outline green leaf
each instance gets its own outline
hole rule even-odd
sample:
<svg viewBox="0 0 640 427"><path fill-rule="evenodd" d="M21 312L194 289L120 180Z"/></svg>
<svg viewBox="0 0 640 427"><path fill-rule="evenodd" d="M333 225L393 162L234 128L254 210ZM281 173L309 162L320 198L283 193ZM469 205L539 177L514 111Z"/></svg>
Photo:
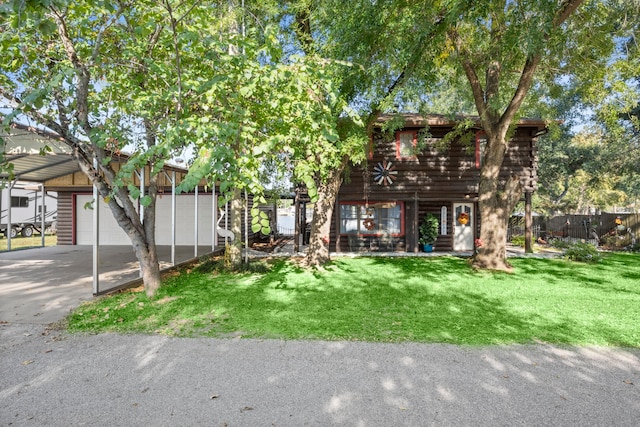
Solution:
<svg viewBox="0 0 640 427"><path fill-rule="evenodd" d="M130 195L133 199L137 199L140 198L141 192L139 188L132 184L128 184L127 187L128 190Z"/></svg>

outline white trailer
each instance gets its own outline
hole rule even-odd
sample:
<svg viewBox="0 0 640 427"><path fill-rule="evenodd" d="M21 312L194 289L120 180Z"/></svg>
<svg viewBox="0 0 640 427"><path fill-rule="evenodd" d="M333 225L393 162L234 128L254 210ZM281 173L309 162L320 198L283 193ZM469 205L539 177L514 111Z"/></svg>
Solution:
<svg viewBox="0 0 640 427"><path fill-rule="evenodd" d="M45 192L43 204L43 192L39 184L34 184L22 182L18 182L10 187L0 187L0 236L7 237L10 231L12 239L20 234L25 237L30 237L36 232L42 234L44 224L44 231L55 232L57 223L57 192ZM44 223L42 214L44 208Z"/></svg>

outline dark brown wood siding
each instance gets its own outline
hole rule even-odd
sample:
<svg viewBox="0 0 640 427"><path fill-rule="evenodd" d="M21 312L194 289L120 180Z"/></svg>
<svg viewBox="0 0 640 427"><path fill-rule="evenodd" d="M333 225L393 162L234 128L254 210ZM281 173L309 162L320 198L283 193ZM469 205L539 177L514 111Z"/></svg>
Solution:
<svg viewBox="0 0 640 427"><path fill-rule="evenodd" d="M363 200L370 198L378 200L411 200L417 193L419 200L461 200L477 197L479 174L479 170L476 166L475 145L466 146L454 141L448 150L439 152L429 143L424 151L412 159L396 159L395 139L378 135L374 139L374 153L363 165L351 165L340 191L340 199ZM520 176L527 191L535 190L535 184L537 179L535 159L536 154L534 141L528 129L519 129L511 141L508 149L500 176L504 180L513 175ZM390 162L397 173L394 183L390 185L379 185L373 181L373 167L385 161ZM444 132L432 130L433 138L443 137Z"/></svg>
<svg viewBox="0 0 640 427"><path fill-rule="evenodd" d="M452 127L435 128L429 129L430 137L422 151L413 158L396 159L396 136L377 133L373 138L373 152L368 161L360 165L351 165L345 176L334 211L335 219L331 233L331 251L351 251L354 246L347 235L338 235L340 202L356 202L369 203L399 201L404 203L405 228L403 237L394 243L395 250L419 251L417 227L427 213L431 213L440 218L442 206L447 207L447 233L439 236L435 246L436 250L447 251L453 249L453 202L464 202L474 204L476 231L479 223L477 204L478 196L479 167L476 163L476 141L466 145L457 141L452 142L447 150L437 150L437 139L441 139ZM525 190L530 192L536 190L536 134L539 128L519 127L510 141L499 179L505 180L512 176L519 176ZM381 166L389 162L396 173L392 184L381 185L374 181L374 167ZM377 243L371 238L364 238L364 247L374 250ZM419 132L421 128L405 128L401 132L410 131Z"/></svg>

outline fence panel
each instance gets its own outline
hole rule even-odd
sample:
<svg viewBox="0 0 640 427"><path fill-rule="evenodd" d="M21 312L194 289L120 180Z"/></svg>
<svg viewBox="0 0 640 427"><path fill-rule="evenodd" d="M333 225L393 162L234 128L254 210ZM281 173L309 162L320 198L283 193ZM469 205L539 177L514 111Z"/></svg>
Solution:
<svg viewBox="0 0 640 427"><path fill-rule="evenodd" d="M533 233L534 239L564 238L591 241L597 241L601 243L614 244L617 238L617 247L620 243L633 244L640 232L640 213L603 213L596 215L562 215L550 217L533 217ZM524 234L524 217L512 217L509 223L508 240Z"/></svg>

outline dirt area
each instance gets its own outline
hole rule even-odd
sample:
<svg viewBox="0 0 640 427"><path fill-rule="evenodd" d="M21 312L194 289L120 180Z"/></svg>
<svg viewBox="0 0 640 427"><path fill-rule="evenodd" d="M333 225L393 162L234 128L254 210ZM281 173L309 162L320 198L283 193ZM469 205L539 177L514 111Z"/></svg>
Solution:
<svg viewBox="0 0 640 427"><path fill-rule="evenodd" d="M281 248L292 241L292 237L281 237L279 238L266 240L262 242L255 242L251 245L251 249L267 253L273 253L276 249Z"/></svg>

